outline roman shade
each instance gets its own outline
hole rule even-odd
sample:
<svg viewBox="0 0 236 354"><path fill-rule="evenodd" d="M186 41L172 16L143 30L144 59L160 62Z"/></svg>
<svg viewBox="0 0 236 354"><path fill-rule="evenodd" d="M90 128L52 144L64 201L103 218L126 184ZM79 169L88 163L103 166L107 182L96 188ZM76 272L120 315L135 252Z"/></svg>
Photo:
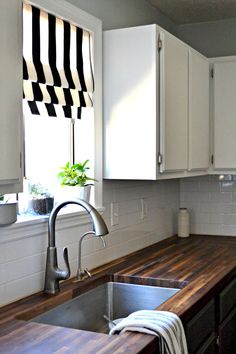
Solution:
<svg viewBox="0 0 236 354"><path fill-rule="evenodd" d="M94 84L91 57L91 34L89 32L29 4L23 2L23 87L24 109L29 109L31 114L52 116L57 117L61 116L71 118L81 118L81 107L90 107L93 105L92 98L92 93L94 90Z"/></svg>

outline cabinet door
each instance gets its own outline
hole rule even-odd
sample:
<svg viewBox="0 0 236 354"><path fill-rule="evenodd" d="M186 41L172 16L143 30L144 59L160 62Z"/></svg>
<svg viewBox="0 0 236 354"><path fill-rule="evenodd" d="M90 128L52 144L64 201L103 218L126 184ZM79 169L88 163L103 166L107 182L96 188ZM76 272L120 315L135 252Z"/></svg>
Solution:
<svg viewBox="0 0 236 354"><path fill-rule="evenodd" d="M208 60L199 54L192 50L189 50L189 163L188 168L190 171L195 170L206 170L209 166L209 94L209 64Z"/></svg>
<svg viewBox="0 0 236 354"><path fill-rule="evenodd" d="M220 354L235 354L236 350L236 309L234 309L223 322L220 326L219 329L219 350Z"/></svg>
<svg viewBox="0 0 236 354"><path fill-rule="evenodd" d="M207 342L209 338L215 338L215 304L214 300L212 300L200 310L185 326L185 330L188 348L190 354L198 353L200 354L199 350L203 345L205 348Z"/></svg>
<svg viewBox="0 0 236 354"><path fill-rule="evenodd" d="M104 150L104 178L117 179L157 179L157 148L156 144L157 132L157 85L156 81L157 53L157 46L156 25L148 26L138 27L108 31L104 33L104 118L105 128L104 133L105 137Z"/></svg>
<svg viewBox="0 0 236 354"><path fill-rule="evenodd" d="M165 32L161 32L160 36L163 42L163 46L160 52L160 152L163 157L163 161L160 167L160 172L171 172L187 170L187 155L188 113L188 49L186 45L173 36Z"/></svg>
<svg viewBox="0 0 236 354"><path fill-rule="evenodd" d="M0 142L0 193L19 191L21 187L21 178L20 157L22 133L21 129L22 117L22 38L21 31L22 25L21 21L22 15L22 1L18 0L2 0L0 3L0 43L1 47L0 64Z"/></svg>
<svg viewBox="0 0 236 354"><path fill-rule="evenodd" d="M236 62L223 62L214 64L214 169L236 169L236 118Z"/></svg>

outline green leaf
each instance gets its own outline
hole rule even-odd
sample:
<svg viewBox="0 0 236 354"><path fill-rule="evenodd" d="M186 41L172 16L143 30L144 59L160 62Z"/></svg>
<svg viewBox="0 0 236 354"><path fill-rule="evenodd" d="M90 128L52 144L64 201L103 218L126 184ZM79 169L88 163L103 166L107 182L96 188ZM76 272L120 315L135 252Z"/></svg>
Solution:
<svg viewBox="0 0 236 354"><path fill-rule="evenodd" d="M60 167L60 171L57 175L60 181L60 184L63 185L74 186L78 185L79 186L85 186L87 181L98 181L86 175L86 173L89 168L87 165L89 161L88 159L83 162L84 163L78 162L72 165L68 162L62 167Z"/></svg>

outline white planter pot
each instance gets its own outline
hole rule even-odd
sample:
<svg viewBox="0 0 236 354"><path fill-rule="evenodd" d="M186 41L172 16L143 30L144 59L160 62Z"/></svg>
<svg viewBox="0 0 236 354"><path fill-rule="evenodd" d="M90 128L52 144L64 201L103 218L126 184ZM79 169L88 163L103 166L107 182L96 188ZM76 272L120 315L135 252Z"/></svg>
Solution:
<svg viewBox="0 0 236 354"><path fill-rule="evenodd" d="M91 185L89 185L87 186L82 187L78 186L65 186L63 189L63 200L80 199L84 200L88 202L89 202L90 198L91 190Z"/></svg>
<svg viewBox="0 0 236 354"><path fill-rule="evenodd" d="M89 186L79 187L78 186L79 194L79 198L88 202L90 201L91 187L91 185L87 185Z"/></svg>
<svg viewBox="0 0 236 354"><path fill-rule="evenodd" d="M17 218L17 202L13 203L4 203L6 204L0 203L0 226L4 226L9 225L16 222Z"/></svg>

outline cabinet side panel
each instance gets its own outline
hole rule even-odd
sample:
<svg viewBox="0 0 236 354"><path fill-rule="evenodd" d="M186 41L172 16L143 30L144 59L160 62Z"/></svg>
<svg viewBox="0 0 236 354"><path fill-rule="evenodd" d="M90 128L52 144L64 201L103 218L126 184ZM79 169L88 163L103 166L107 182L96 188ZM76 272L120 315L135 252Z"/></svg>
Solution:
<svg viewBox="0 0 236 354"><path fill-rule="evenodd" d="M189 170L206 170L209 166L209 65L208 60L204 58L200 55L190 50L189 55Z"/></svg>
<svg viewBox="0 0 236 354"><path fill-rule="evenodd" d="M236 138L235 140L236 132L236 62L214 63L214 165L215 169L236 169Z"/></svg>
<svg viewBox="0 0 236 354"><path fill-rule="evenodd" d="M156 92L156 69L157 63L156 46L156 25L109 31L104 33L104 118L105 122L104 127L105 144L104 149L104 178L119 179L156 179L157 168L156 167L156 128L157 111Z"/></svg>

